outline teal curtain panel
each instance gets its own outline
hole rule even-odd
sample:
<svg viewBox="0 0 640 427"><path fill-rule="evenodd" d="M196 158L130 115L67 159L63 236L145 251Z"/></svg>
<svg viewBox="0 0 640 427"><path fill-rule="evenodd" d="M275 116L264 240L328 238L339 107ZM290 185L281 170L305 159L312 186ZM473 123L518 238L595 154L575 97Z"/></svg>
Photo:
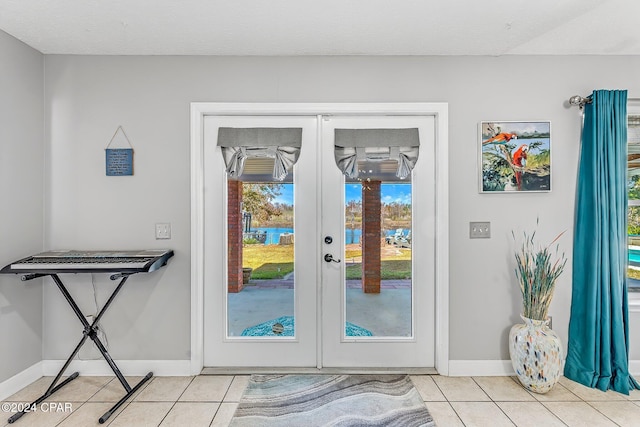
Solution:
<svg viewBox="0 0 640 427"><path fill-rule="evenodd" d="M626 228L627 206L626 170L627 156L627 90L595 90L591 96L591 102L585 106L577 187L573 255L573 286L567 355L564 372L566 377L589 387L605 391L610 389L629 395L629 390L640 387L637 381L630 376L628 366L629 344L628 302L626 276L627 260L627 232Z"/></svg>

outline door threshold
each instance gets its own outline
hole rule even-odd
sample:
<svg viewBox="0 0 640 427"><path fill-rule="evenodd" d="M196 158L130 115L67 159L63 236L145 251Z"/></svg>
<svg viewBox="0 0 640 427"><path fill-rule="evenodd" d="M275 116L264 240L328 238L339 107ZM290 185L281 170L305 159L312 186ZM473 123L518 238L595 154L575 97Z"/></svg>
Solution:
<svg viewBox="0 0 640 427"><path fill-rule="evenodd" d="M375 375L396 374L419 375L437 375L438 373L435 368L382 368L378 367L372 368L327 367L318 369L313 367L206 367L201 370L201 375L240 375L263 374L317 374L338 375L377 374Z"/></svg>

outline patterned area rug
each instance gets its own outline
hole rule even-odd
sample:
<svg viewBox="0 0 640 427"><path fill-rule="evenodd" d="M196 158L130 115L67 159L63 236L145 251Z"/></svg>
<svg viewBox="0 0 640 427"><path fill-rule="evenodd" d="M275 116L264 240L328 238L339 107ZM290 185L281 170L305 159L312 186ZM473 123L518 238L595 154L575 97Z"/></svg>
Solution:
<svg viewBox="0 0 640 427"><path fill-rule="evenodd" d="M312 427L316 426L353 427L394 426L398 427L436 426L418 392L407 375L253 375L238 407L229 427Z"/></svg>

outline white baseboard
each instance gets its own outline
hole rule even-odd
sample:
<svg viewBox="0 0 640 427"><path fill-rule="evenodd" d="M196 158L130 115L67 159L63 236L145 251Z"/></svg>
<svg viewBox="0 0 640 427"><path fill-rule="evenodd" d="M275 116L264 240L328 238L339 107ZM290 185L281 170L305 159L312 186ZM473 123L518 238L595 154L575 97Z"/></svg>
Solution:
<svg viewBox="0 0 640 427"><path fill-rule="evenodd" d="M144 376L149 372L153 372L154 376L191 376L191 364L190 360L115 360L116 364L123 374L127 376ZM66 371L67 373L78 372L82 375L89 376L111 376L115 375L105 360L98 359L96 360L73 360ZM63 365L65 361L61 360L44 360L42 363L44 376L55 376Z"/></svg>
<svg viewBox="0 0 640 427"><path fill-rule="evenodd" d="M512 366L511 360L449 360L449 376L509 376L515 373Z"/></svg>
<svg viewBox="0 0 640 427"><path fill-rule="evenodd" d="M638 381L640 378L640 360L630 360L629 363L629 371L631 375L633 375Z"/></svg>
<svg viewBox="0 0 640 427"><path fill-rule="evenodd" d="M1 401L14 394L43 376L43 369L42 362L39 362L8 379L0 383L0 401Z"/></svg>

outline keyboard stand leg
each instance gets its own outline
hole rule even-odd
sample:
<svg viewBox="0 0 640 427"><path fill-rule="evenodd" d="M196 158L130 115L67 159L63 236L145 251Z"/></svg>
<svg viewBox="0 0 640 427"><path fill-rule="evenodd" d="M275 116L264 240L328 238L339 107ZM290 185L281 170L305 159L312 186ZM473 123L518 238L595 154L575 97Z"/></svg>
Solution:
<svg viewBox="0 0 640 427"><path fill-rule="evenodd" d="M149 380L152 378L153 374L152 372L149 372L142 380L126 393L127 394L123 397L110 409L101 417L99 419L99 423L102 424L114 413L116 412L119 407L123 404L137 391Z"/></svg>
<svg viewBox="0 0 640 427"><path fill-rule="evenodd" d="M76 347L71 355L67 360L54 379L45 393L40 397L29 405L29 408L37 408L38 405L64 386L79 376L79 372L75 372L59 384L57 384L64 372L85 342L88 336L85 334ZM8 423L12 424L24 415L27 411L22 411L13 415L8 419Z"/></svg>
<svg viewBox="0 0 640 427"><path fill-rule="evenodd" d="M29 404L29 408L38 408L38 405L45 400L54 393L73 380L79 376L78 372L75 372L59 384L52 388L57 380L54 381L49 388L49 390L38 399ZM13 415L8 419L8 423L11 424L13 423L23 416L27 412L22 410L22 412L18 412Z"/></svg>

